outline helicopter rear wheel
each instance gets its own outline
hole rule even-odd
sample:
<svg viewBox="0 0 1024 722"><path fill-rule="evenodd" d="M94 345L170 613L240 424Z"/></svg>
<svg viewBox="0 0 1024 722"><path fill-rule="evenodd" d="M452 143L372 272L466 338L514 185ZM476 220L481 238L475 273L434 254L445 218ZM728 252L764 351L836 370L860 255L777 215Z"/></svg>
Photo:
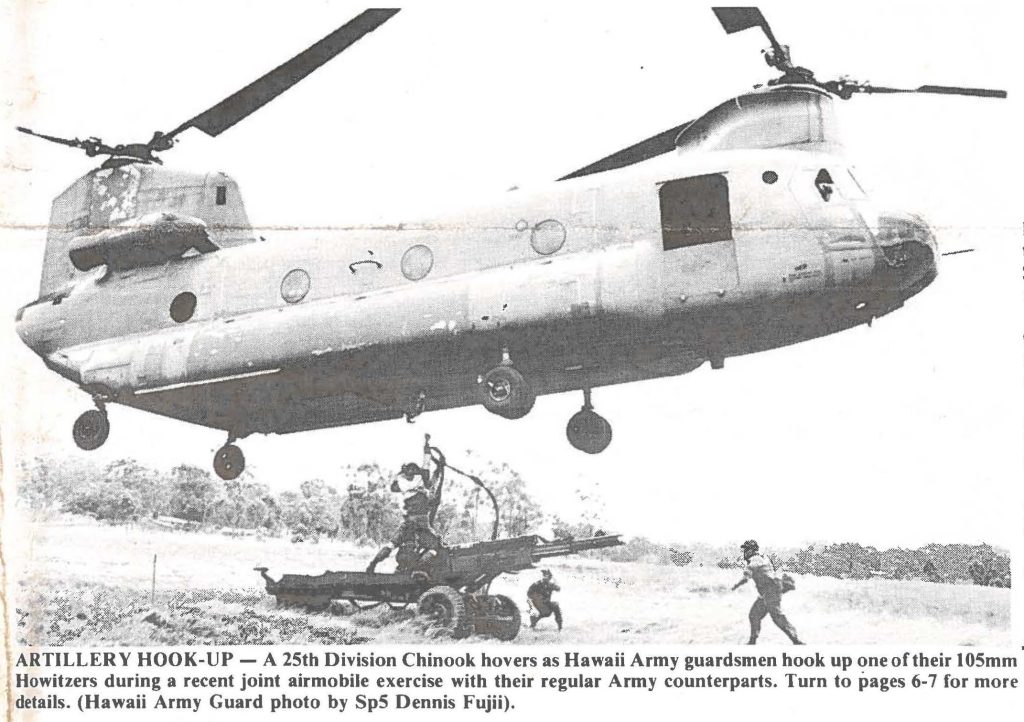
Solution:
<svg viewBox="0 0 1024 722"><path fill-rule="evenodd" d="M75 443L79 448L89 451L97 449L104 444L108 437L110 427L108 417L104 411L97 409L92 409L80 415L74 423L72 432Z"/></svg>
<svg viewBox="0 0 1024 722"><path fill-rule="evenodd" d="M238 478L244 470L245 466L245 462L244 455L240 448L233 444L229 443L222 447L216 452L213 464L215 473L223 480L232 480Z"/></svg>

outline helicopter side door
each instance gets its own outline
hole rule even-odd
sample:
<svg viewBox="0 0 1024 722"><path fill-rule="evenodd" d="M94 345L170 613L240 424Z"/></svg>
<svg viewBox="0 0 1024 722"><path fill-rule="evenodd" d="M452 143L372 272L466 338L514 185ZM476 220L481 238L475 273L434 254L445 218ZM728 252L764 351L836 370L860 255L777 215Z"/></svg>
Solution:
<svg viewBox="0 0 1024 722"><path fill-rule="evenodd" d="M660 210L663 288L679 297L712 292L721 293L738 285L738 274L730 202L729 183L725 173L715 173L670 180L661 184L658 190Z"/></svg>

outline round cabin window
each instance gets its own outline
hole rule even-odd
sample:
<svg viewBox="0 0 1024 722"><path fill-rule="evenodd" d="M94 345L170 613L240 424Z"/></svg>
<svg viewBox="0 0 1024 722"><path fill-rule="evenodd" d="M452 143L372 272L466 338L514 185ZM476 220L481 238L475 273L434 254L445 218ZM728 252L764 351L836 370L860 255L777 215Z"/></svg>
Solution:
<svg viewBox="0 0 1024 722"><path fill-rule="evenodd" d="M775 171L771 170L765 170L762 175L762 181L766 184L773 184L777 182L779 177Z"/></svg>
<svg viewBox="0 0 1024 722"><path fill-rule="evenodd" d="M430 248L424 245L417 245L409 248L404 254L401 260L401 271L406 278L412 281L417 281L423 278L431 271L433 263L433 254Z"/></svg>
<svg viewBox="0 0 1024 722"><path fill-rule="evenodd" d="M549 255L559 250L564 244L566 237L566 229L559 221L550 219L539 222L534 226L531 236L531 245L536 252L542 255Z"/></svg>
<svg viewBox="0 0 1024 722"><path fill-rule="evenodd" d="M197 298L192 292L183 292L174 297L170 305L170 317L177 323L182 323L191 319L194 314L197 304Z"/></svg>
<svg viewBox="0 0 1024 722"><path fill-rule="evenodd" d="M305 270L299 269L293 269L286 274L283 279L281 285L281 297L288 303L293 304L302 301L310 290L311 283L309 274Z"/></svg>

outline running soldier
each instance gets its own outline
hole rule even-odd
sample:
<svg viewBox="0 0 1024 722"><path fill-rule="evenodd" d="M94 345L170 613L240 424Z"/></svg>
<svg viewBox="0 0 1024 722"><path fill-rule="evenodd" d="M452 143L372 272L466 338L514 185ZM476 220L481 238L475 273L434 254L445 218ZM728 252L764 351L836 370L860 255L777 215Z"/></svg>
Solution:
<svg viewBox="0 0 1024 722"><path fill-rule="evenodd" d="M804 644L799 639L796 631L781 609L781 595L794 587L791 576L784 574L782 580L776 577L772 563L759 553L759 544L753 540L747 540L740 547L747 566L744 572L744 577L732 587L734 591L747 582L753 579L759 595L749 611L750 633L749 645L756 644L764 617L770 615L774 622L794 644Z"/></svg>
<svg viewBox="0 0 1024 722"><path fill-rule="evenodd" d="M530 614L530 623L531 629L536 627L539 620L553 615L559 631L562 630L563 620L560 605L552 600L553 593L560 590L559 586L554 583L552 573L546 569L542 571L542 578L534 583L528 588L527 595L528 600L534 611Z"/></svg>

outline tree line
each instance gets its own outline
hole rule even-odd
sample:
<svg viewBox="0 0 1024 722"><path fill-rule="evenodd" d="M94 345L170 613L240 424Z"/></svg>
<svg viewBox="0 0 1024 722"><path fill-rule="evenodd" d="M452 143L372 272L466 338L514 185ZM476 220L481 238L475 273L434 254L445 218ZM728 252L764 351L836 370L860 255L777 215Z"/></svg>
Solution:
<svg viewBox="0 0 1024 722"><path fill-rule="evenodd" d="M38 513L62 512L89 516L110 523L129 523L169 517L193 528L226 528L290 535L296 541L313 541L323 538L341 538L363 543L380 543L392 537L402 520L401 496L390 491L394 473L374 463L340 469L340 486L317 478L303 481L291 489L275 490L245 474L234 481L224 481L202 468L182 464L167 471L155 470L127 458L99 467L82 460L35 460L24 469L19 487L19 502ZM439 532L451 544L490 538L493 522L490 500L477 487L454 483L449 478L435 524ZM507 465L492 465L481 474L500 503L499 535L514 536L530 533L545 518L538 504L528 494L523 479Z"/></svg>
<svg viewBox="0 0 1024 722"><path fill-rule="evenodd" d="M150 468L127 458L101 466L75 457L64 459L37 459L23 468L18 491L19 503L38 514L60 512L85 515L114 524L170 519L180 528L240 530L292 538L296 543L338 539L374 546L390 540L402 521L401 497L390 490L395 471L371 464L340 468L338 485L311 478L290 489L276 490L246 474L233 481L223 481L202 468L182 464L167 471ZM784 557L771 555L776 568L796 573L858 579L878 577L1010 586L1009 556L987 545L933 544L917 549L885 549L845 543L805 547ZM499 507L498 536L504 538L532 534L546 527L555 538L584 538L602 533L598 501L583 496L575 520L547 515L529 493L522 477L506 464L489 464L473 471L495 494ZM478 487L449 474L434 527L447 544L463 544L490 539L495 515L489 497ZM589 556L616 561L686 566L696 561L726 568L743 566L742 558L709 545L675 545L658 543L642 537L631 537L624 545L585 553Z"/></svg>
<svg viewBox="0 0 1024 722"><path fill-rule="evenodd" d="M980 585L1006 587L1011 586L1010 556L986 544L929 544L916 549L892 548L882 550L854 543L842 543L816 546L811 545L799 551L785 562L786 568L797 573L859 579L878 577L893 579L919 579L935 582L968 582Z"/></svg>

